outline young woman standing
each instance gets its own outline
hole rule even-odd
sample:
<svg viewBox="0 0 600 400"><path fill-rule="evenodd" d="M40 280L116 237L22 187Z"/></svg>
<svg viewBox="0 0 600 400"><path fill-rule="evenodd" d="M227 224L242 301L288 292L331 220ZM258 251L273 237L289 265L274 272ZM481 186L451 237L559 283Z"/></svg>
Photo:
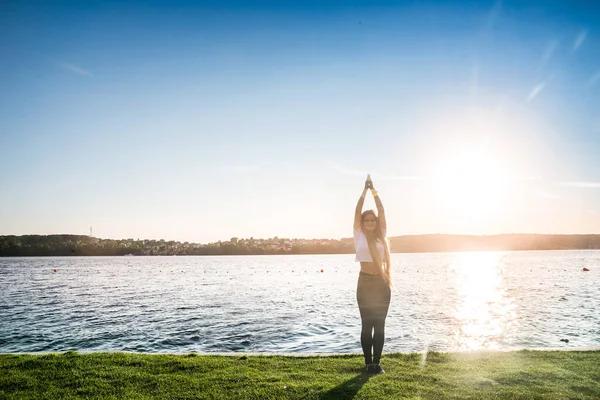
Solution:
<svg viewBox="0 0 600 400"><path fill-rule="evenodd" d="M388 241L386 237L387 229L384 208L370 177L368 175L363 192L357 204L354 219L354 239L356 255L356 261L360 263L360 270L357 288L357 300L362 321L361 341L365 362L365 372L370 373L385 373L380 363L384 342L384 329L391 296L390 255ZM366 194L369 188L374 198L377 209L377 215L373 209L362 212Z"/></svg>

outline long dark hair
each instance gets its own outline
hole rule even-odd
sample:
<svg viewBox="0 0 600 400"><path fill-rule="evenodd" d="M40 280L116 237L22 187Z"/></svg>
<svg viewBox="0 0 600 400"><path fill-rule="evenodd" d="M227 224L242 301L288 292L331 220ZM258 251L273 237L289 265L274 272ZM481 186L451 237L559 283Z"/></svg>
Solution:
<svg viewBox="0 0 600 400"><path fill-rule="evenodd" d="M378 269L379 273L390 287L392 285L391 276L391 265L389 248L389 244L380 226L379 219L374 210L366 210L361 215L361 229L366 236L371 256ZM364 230L364 218L370 214L374 216L376 222L375 235L369 234ZM376 242L378 238L384 246L384 259L381 260L377 249Z"/></svg>

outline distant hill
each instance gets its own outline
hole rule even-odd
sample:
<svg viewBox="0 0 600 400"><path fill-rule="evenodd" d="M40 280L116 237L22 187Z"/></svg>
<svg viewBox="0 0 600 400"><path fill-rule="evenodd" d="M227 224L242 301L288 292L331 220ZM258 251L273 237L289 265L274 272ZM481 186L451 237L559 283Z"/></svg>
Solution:
<svg viewBox="0 0 600 400"><path fill-rule="evenodd" d="M468 251L513 250L550 250L573 249L600 249L600 234L551 235L541 234L505 234L480 236L430 234L432 235L418 235L398 236L390 238L391 252L443 252Z"/></svg>
<svg viewBox="0 0 600 400"><path fill-rule="evenodd" d="M346 254L354 252L353 238L344 238L339 240L329 239L290 239L277 237L266 239L248 239L232 238L228 241L222 241L205 244L159 240L143 240L125 239L119 240L94 238L89 236L64 234L66 235L44 235L0 236L0 256L104 256L127 255L229 255L272 254ZM481 236L430 234L428 235L416 235L396 236L390 238L391 251L395 253L412 252L434 252L520 250L596 249L600 249L600 234L572 235L511 234Z"/></svg>

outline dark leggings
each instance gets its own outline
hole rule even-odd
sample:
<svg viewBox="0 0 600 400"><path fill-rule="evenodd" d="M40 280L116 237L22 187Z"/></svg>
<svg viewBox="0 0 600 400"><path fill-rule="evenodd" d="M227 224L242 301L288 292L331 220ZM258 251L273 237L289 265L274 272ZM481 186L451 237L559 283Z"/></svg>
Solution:
<svg viewBox="0 0 600 400"><path fill-rule="evenodd" d="M373 275L360 272L357 287L357 300L360 312L362 324L361 339L361 344L366 364L374 362L379 363L384 345L385 325L385 321L390 303L391 291L389 286L380 275Z"/></svg>

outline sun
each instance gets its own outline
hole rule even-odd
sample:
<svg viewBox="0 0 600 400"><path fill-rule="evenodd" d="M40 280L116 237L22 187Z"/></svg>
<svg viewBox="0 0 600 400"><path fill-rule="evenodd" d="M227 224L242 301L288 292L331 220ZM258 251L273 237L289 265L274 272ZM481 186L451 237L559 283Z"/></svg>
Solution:
<svg viewBox="0 0 600 400"><path fill-rule="evenodd" d="M479 99L479 104L460 105L460 100L427 114L420 127L423 132L422 153L418 160L425 185L421 187L424 195L422 200L429 214L425 216L429 224L437 227L439 233L492 234L514 229L526 216L526 210L535 206L531 195L539 175L544 168L543 151L545 144L532 139L542 135L542 124L537 117L514 107L510 101L499 101L493 97Z"/></svg>
<svg viewBox="0 0 600 400"><path fill-rule="evenodd" d="M465 148L450 150L433 165L430 176L432 195L439 211L452 220L456 228L473 233L481 233L510 209L514 192L513 177L513 171L510 163L506 162L489 150L481 150Z"/></svg>

